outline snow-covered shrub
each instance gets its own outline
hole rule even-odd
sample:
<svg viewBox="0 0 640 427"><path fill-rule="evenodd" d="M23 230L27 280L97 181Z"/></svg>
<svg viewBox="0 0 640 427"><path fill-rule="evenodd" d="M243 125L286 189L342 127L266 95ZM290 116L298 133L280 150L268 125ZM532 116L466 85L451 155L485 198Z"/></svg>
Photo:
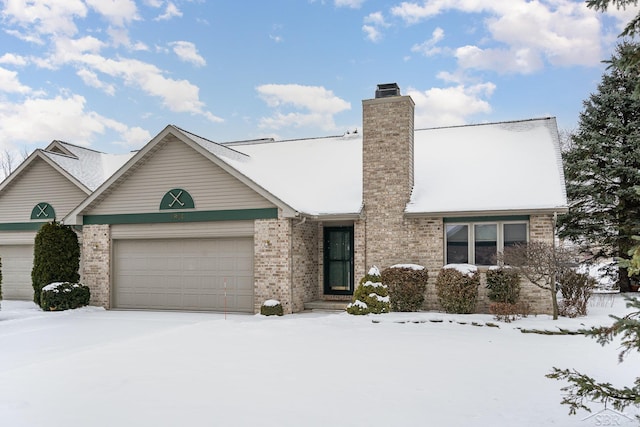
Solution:
<svg viewBox="0 0 640 427"><path fill-rule="evenodd" d="M572 317L583 316L587 314L587 307L592 291L596 286L596 282L594 278L584 273L580 273L570 269L565 270L558 278L559 285L562 296L562 300L559 303L559 315L567 317Z"/></svg>
<svg viewBox="0 0 640 427"><path fill-rule="evenodd" d="M392 311L403 312L412 312L420 310L425 299L425 294L428 278L428 272L424 267L411 264L398 264L383 270L381 277L382 283L388 286L388 292Z"/></svg>
<svg viewBox="0 0 640 427"><path fill-rule="evenodd" d="M261 306L260 313L261 315L270 316L275 315L279 316L283 316L283 308L281 304L278 300L273 299L269 299L264 302Z"/></svg>
<svg viewBox="0 0 640 427"><path fill-rule="evenodd" d="M478 294L478 289L480 282L480 277L475 266L467 264L450 264L443 267L439 272L436 283L436 291L439 302L444 311L448 313L469 314L474 313Z"/></svg>
<svg viewBox="0 0 640 427"><path fill-rule="evenodd" d="M88 287L82 284L65 282L56 282L44 286L41 291L40 302L40 306L43 310L50 311L60 311L78 308L89 304L90 296L90 291Z"/></svg>
<svg viewBox="0 0 640 427"><path fill-rule="evenodd" d="M49 283L58 282L66 282L75 283L79 281L79 271L80 249L77 236L70 226L54 221L42 225L35 238L33 267L31 277L34 290L34 302L40 306L41 289Z"/></svg>
<svg viewBox="0 0 640 427"><path fill-rule="evenodd" d="M346 310L350 314L359 315L363 315L371 313L375 314L388 313L390 310L390 302L388 294L387 286L382 283L380 273L377 267L373 266L369 271L360 281L360 283L354 294L352 302L348 305Z"/></svg>

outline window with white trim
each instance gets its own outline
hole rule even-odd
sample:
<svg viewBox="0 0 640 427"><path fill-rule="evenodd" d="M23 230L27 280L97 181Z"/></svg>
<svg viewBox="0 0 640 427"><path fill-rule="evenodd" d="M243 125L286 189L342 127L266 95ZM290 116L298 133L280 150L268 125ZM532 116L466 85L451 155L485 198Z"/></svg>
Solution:
<svg viewBox="0 0 640 427"><path fill-rule="evenodd" d="M507 222L502 220L495 222L479 222L457 223L450 222L445 224L445 264L466 263L478 265L495 265L497 261L497 254L503 252L506 247L528 242L528 222L522 221Z"/></svg>

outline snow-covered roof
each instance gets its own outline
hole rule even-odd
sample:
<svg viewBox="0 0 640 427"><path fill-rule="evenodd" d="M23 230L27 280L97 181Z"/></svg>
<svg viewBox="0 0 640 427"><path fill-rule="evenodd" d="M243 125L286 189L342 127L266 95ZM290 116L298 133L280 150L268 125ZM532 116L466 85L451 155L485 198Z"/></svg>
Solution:
<svg viewBox="0 0 640 427"><path fill-rule="evenodd" d="M414 186L411 199L405 211L409 214L442 214L519 211L562 210L567 204L556 123L554 117L528 120L416 130L414 136ZM281 141L265 140L226 143L247 157L219 156L228 164L298 211L311 215L359 214L362 206L362 134L356 133L335 137Z"/></svg>
<svg viewBox="0 0 640 427"><path fill-rule="evenodd" d="M224 158L226 162L296 210L311 215L356 214L360 212L362 203L362 139L359 134L349 134L344 136L310 139L279 141L262 140L255 142L231 143L234 149L245 154L249 157L238 160Z"/></svg>
<svg viewBox="0 0 640 427"><path fill-rule="evenodd" d="M567 206L564 178L556 121L553 117L528 120L419 130L415 131L415 185L411 200L407 207L407 213L439 213L518 210L524 211L561 209Z"/></svg>
<svg viewBox="0 0 640 427"><path fill-rule="evenodd" d="M65 148L70 154L64 154L57 151L49 150L41 150L41 153L59 166L85 186L92 191L96 189L101 184L132 157L134 153L118 154L108 154L82 147L60 141L54 142Z"/></svg>

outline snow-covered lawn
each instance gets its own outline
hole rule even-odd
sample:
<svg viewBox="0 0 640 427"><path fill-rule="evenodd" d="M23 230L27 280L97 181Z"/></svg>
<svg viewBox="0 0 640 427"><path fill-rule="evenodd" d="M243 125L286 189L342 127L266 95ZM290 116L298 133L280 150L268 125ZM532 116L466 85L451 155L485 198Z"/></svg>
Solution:
<svg viewBox="0 0 640 427"><path fill-rule="evenodd" d="M493 321L490 315L447 315L438 313L388 314L357 317L341 313L314 312L278 317L200 313L110 311L92 307L60 313L42 313L31 303L3 301L0 316L0 426L14 427L161 426L511 426L591 426L603 421L584 412L570 417L567 408L560 405L562 383L544 378L552 366L572 367L618 385L632 385L640 358L634 353L622 364L617 364L618 345L600 346L593 340L580 336L556 336L521 333L518 328L557 330L557 326L574 330L586 326L611 324L608 313L624 314L627 310L621 297L594 297L589 317L554 321L546 316L531 317L508 324L499 323L499 328L480 326ZM635 424L621 416L620 425ZM638 411L633 407L626 413L633 417ZM605 408L595 404L594 413Z"/></svg>

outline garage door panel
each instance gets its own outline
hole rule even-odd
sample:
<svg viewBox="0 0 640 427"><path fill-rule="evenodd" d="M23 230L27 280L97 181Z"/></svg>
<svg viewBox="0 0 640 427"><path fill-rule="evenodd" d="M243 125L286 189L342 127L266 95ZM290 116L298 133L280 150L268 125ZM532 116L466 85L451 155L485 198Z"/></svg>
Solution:
<svg viewBox="0 0 640 427"><path fill-rule="evenodd" d="M221 310L253 312L254 301L253 258L253 240L249 238L220 238L216 239L114 240L114 306L120 308L210 310Z"/></svg>
<svg viewBox="0 0 640 427"><path fill-rule="evenodd" d="M0 247L0 256L2 264L2 289L3 299L28 300L33 300L33 291L31 279L31 272L33 264L33 245L4 245Z"/></svg>

